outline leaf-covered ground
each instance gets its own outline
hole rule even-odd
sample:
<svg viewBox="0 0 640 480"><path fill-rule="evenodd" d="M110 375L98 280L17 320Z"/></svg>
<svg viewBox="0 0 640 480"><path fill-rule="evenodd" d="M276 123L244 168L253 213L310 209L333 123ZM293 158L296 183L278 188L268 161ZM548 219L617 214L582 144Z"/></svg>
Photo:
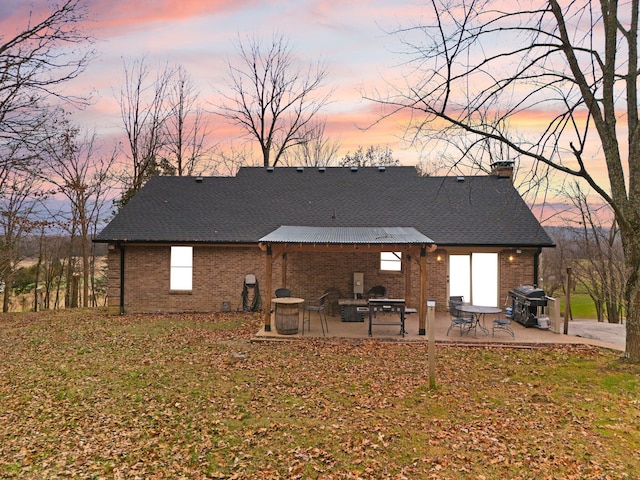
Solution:
<svg viewBox="0 0 640 480"><path fill-rule="evenodd" d="M0 478L186 478L461 479L599 479L640 478L640 367L619 362L619 353L589 348L501 349L446 347L437 348L437 389L429 389L427 345L360 341L312 340L250 343L261 319L242 314L155 316L109 316L101 312L74 311L0 316Z"/></svg>

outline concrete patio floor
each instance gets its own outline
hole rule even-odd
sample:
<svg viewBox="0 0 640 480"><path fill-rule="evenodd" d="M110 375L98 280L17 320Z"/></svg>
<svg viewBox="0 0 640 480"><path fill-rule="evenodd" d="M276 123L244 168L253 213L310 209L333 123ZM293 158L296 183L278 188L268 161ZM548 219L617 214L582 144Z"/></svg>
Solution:
<svg viewBox="0 0 640 480"><path fill-rule="evenodd" d="M515 340L506 332L497 331L492 336L492 321L495 316L486 316L485 325L489 332L487 336L479 327L476 332L460 335L459 329L452 329L447 336L450 320L449 314L438 312L435 319L435 339L438 344L478 345L535 346L562 344L590 345L617 350L624 351L624 325L613 326L592 321L569 322L569 335L555 333L552 329L546 330L533 327L527 328L515 321L510 324L515 336ZM368 318L363 322L342 322L340 316L328 316L328 333L323 337L319 318L315 312L311 319L311 329L302 333L300 320L297 334L289 335L281 335L276 332L274 315L272 315L270 332L266 332L263 326L255 335L255 340L298 340L323 338L328 339L370 339L383 341L428 342L428 335L418 335L418 315L414 314L407 315L405 322L406 333L404 337L400 334L399 326L374 325L371 338L368 334ZM398 314L384 314L393 316L390 320L394 322ZM555 330L562 332L564 325L559 325ZM604 332L600 337L597 333L599 329Z"/></svg>

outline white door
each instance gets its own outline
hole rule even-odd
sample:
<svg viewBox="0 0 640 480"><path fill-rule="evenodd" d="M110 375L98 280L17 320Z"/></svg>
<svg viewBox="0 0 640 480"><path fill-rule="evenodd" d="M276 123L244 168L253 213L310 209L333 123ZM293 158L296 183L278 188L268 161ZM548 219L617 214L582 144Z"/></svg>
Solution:
<svg viewBox="0 0 640 480"><path fill-rule="evenodd" d="M498 301L498 253L473 253L469 255L449 255L449 296L463 296L465 303L471 303L478 305L497 307Z"/></svg>
<svg viewBox="0 0 640 480"><path fill-rule="evenodd" d="M449 296L462 296L466 304L471 302L471 255L449 255Z"/></svg>
<svg viewBox="0 0 640 480"><path fill-rule="evenodd" d="M478 305L494 307L498 306L498 253L473 253L471 258L472 262L472 276L471 280L472 298L473 304Z"/></svg>

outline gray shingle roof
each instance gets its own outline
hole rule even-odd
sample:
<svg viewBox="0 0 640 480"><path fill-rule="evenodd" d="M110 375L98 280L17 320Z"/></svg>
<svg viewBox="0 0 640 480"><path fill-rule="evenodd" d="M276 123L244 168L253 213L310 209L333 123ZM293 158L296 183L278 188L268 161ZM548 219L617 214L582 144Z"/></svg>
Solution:
<svg viewBox="0 0 640 480"><path fill-rule="evenodd" d="M102 242L239 243L253 243L281 226L340 227L413 227L440 246L472 245L485 246L552 246L553 243L508 179L494 176L472 176L461 181L456 177L419 177L413 167L361 168L356 171L340 167L328 167L323 171L313 168L300 169L284 167L270 170L257 167L240 168L236 177L203 177L200 182L194 177L153 177L119 214L105 227L95 240Z"/></svg>

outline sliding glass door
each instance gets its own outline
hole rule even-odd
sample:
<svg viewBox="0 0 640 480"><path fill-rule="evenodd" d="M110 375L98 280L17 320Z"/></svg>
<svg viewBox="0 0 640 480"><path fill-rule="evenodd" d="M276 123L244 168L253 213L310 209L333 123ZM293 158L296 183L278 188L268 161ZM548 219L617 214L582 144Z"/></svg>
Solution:
<svg viewBox="0 0 640 480"><path fill-rule="evenodd" d="M498 253L473 253L462 255L449 255L449 296L463 296L465 302L477 305L490 306L494 307L498 306Z"/></svg>

